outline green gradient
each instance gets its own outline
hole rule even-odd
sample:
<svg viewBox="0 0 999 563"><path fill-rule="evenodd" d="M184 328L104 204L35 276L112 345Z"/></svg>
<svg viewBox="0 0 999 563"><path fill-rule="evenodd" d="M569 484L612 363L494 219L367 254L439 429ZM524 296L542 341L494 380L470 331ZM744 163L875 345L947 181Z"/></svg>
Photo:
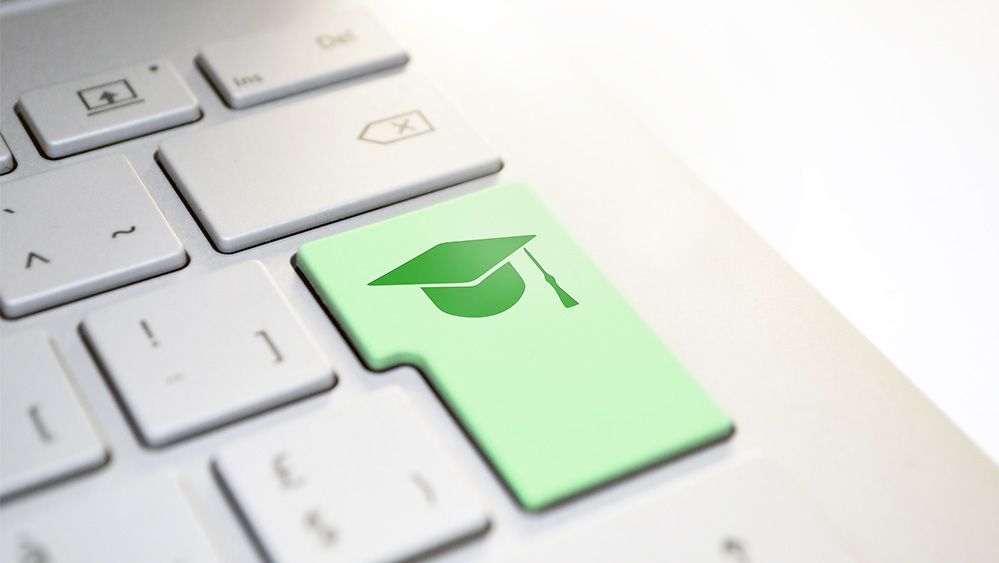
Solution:
<svg viewBox="0 0 999 563"><path fill-rule="evenodd" d="M368 366L378 371L409 363L421 370L520 502L528 511L539 509L655 463L725 438L732 430L731 422L533 195L527 185L513 183L481 191L301 246L297 258L299 267ZM434 287L438 284L474 282L503 260L509 261L474 285ZM408 272L405 265L432 251L438 256ZM470 241L483 241L490 251L465 246Z"/></svg>

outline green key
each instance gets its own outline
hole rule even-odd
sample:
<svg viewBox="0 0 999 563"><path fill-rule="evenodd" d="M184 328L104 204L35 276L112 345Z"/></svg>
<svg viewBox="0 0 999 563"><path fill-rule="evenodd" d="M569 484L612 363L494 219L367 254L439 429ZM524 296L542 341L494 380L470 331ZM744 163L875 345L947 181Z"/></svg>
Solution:
<svg viewBox="0 0 999 563"><path fill-rule="evenodd" d="M418 367L524 508L537 510L646 467L728 437L734 428L728 418L524 185L512 182L307 244L298 251L297 265L371 370L383 370L406 363Z"/></svg>

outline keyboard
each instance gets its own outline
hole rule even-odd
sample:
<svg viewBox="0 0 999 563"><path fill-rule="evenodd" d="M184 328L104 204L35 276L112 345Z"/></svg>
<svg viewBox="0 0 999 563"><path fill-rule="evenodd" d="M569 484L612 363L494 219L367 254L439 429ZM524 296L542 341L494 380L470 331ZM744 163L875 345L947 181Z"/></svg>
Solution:
<svg viewBox="0 0 999 563"><path fill-rule="evenodd" d="M516 561L654 561L757 562L891 560L908 549L870 534L869 519L889 518L884 536L906 536L913 527L900 513L928 516L961 500L953 528L912 551L930 560L958 534L967 562L996 553L987 531L997 520L999 481L981 456L801 280L671 160L657 156L641 128L622 125L598 94L574 95L575 75L542 72L556 60L513 38L497 48L496 33L520 21L504 7L441 2L430 7L465 24L455 27L405 3L329 3L304 0L285 3L76 2L35 6L13 2L0 7L4 54L0 176L0 561ZM951 448L949 473L924 468L901 478L864 512L855 501L942 443ZM847 398L872 385L892 396L909 417L896 420ZM865 435L874 426L895 437L920 427L937 437L921 445ZM844 473L815 435L870 470ZM839 341L853 360L829 357L805 343ZM916 481L938 483L938 492L902 500ZM760 303L761 292L779 290L797 305ZM834 390L826 376L845 370L856 373ZM55 41L42 53L27 49L35 35ZM633 135L617 149L598 131ZM780 364L776 350L796 347L795 359Z"/></svg>

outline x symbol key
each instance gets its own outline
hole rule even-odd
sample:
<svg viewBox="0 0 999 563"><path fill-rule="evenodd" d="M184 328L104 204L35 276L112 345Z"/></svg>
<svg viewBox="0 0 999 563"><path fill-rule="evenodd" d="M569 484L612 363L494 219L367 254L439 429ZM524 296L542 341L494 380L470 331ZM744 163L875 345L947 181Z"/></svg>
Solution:
<svg viewBox="0 0 999 563"><path fill-rule="evenodd" d="M401 123L399 122L395 122L391 123L397 128L397 134L402 135L408 130L414 130L417 129L409 124L409 118L404 118Z"/></svg>
<svg viewBox="0 0 999 563"><path fill-rule="evenodd" d="M368 123L357 138L360 140L380 144L388 144L433 132L435 129L420 110L414 110L404 113L390 116Z"/></svg>

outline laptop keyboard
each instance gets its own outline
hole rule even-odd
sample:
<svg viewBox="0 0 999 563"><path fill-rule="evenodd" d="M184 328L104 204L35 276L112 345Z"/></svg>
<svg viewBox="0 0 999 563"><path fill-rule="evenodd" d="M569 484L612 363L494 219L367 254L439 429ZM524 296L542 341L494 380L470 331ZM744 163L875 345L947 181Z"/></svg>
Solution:
<svg viewBox="0 0 999 563"><path fill-rule="evenodd" d="M203 235L219 253L233 254L379 207L500 172L500 156L425 78L403 69L409 57L370 14L354 10L332 21L315 21L205 44L194 61L225 105L196 99L172 61L155 59L25 92L15 108L40 153L52 160L172 129L155 152L159 170L130 161L123 151L7 180L0 190L0 227L4 244L0 273L0 304L6 319L19 319L159 276L185 276L83 312L77 332L143 452L141 461L126 451L124 463L141 465L145 477L97 494L92 488L47 513L3 520L1 561L216 562L209 519L237 521L262 558L279 561L390 561L416 558L480 536L490 528L490 511L400 389L378 390L347 407L325 408L219 444L210 459L197 459L228 502L227 513L204 518L204 508L155 456L309 397L337 391L338 377L321 341L302 322L303 302L289 300L274 279L294 277L296 264L265 265L250 257L213 272L198 271L181 242ZM729 420L524 186L507 184L305 245L298 254L299 273L368 367L380 370L406 363L418 366L507 491L526 510L545 509L642 469L724 439L733 431ZM51 335L8 321L3 339L0 490L4 502L35 503L36 492L72 489L75 477L107 471L115 449L82 399ZM135 169L165 174L204 233L162 214ZM693 543L725 547L713 528L701 538L677 537L657 552L682 556ZM242 115L245 108L371 74L322 94ZM0 139L0 173L16 170L16 157ZM203 111L229 112L221 123L183 129L203 117ZM733 511L735 522L750 522L759 503ZM441 269L440 255L461 256L459 271ZM456 326L454 319L482 323L484 334ZM789 551L785 562L802 560L802 551ZM749 560L740 543L733 561ZM789 519L768 530L796 527Z"/></svg>

